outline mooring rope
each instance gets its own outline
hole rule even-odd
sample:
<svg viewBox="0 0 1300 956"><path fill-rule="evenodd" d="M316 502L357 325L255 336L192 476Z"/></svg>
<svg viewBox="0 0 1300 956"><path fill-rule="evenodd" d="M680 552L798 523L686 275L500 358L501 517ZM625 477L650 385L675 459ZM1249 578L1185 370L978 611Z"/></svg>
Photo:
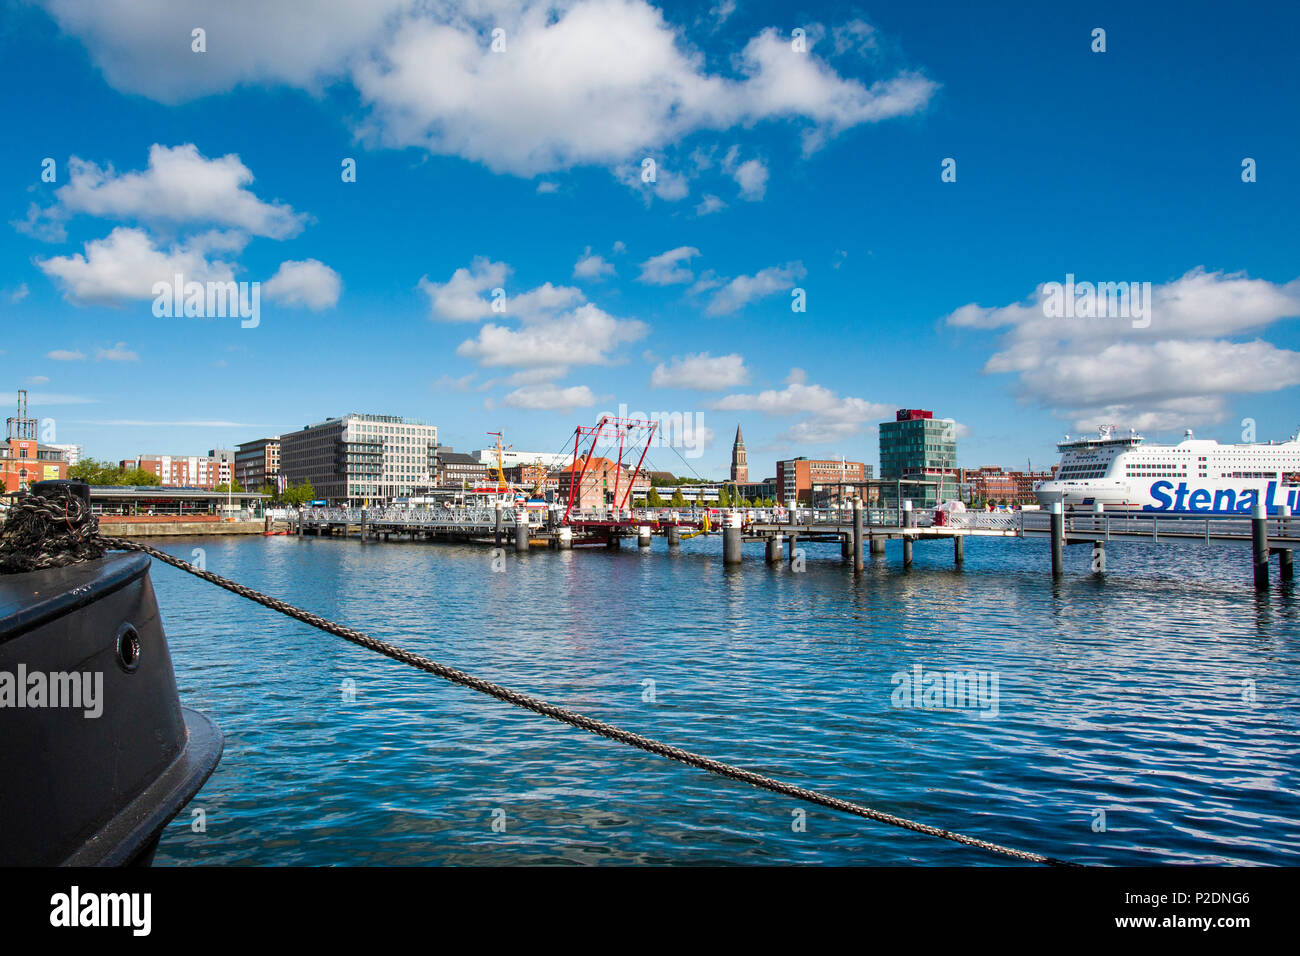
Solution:
<svg viewBox="0 0 1300 956"><path fill-rule="evenodd" d="M71 532L78 542L90 537L103 548L141 552L238 595L345 640L458 685L583 730L730 779L819 806L980 849L1022 861L1059 866L1072 866L1078 864L1041 854L1020 850L901 817L773 778L646 737L550 703L540 698L485 680L332 621L205 570L194 567L186 561L136 541L98 534L98 521L93 515L59 499L30 496L15 503L0 533L0 558L11 550L10 522L19 517L17 526L25 529L22 544L42 551L61 544L63 535ZM43 518L54 526L45 535L31 529L33 515ZM59 564L39 564L35 567L51 567ZM75 496L69 495L67 500L80 502Z"/></svg>

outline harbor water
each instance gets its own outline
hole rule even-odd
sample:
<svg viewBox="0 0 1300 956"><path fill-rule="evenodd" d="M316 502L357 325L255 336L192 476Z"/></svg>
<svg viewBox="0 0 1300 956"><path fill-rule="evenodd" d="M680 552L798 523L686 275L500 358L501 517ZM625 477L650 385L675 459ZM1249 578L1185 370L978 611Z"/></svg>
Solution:
<svg viewBox="0 0 1300 956"><path fill-rule="evenodd" d="M1104 579L1089 574L1090 549L1068 548L1065 577L1051 580L1046 540L972 539L959 571L947 542L918 542L913 569L904 571L896 541L856 576L833 545L808 544L805 570L763 564L762 545L747 545L741 567L723 569L717 537L651 547L517 554L472 546L259 536L159 539L151 543L215 572L434 659L648 736L885 811L1015 847L1094 864L1300 864L1300 597L1289 583L1255 595L1247 550L1111 543ZM225 757L207 786L164 834L156 864L354 865L383 864L999 864L1002 857L793 801L669 762L484 697L369 652L155 562L153 575L183 702L214 717L226 734ZM973 673L987 679L979 706L903 692L917 674Z"/></svg>

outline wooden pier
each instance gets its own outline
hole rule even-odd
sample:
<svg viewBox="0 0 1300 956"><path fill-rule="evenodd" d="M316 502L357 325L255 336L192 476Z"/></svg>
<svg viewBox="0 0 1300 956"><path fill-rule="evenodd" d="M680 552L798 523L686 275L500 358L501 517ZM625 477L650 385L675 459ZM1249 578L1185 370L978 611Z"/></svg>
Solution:
<svg viewBox="0 0 1300 956"><path fill-rule="evenodd" d="M690 536L721 536L723 565L742 565L745 543L764 543L766 564L797 561L801 544L812 542L840 543L842 559L858 571L865 569L865 555L884 555L887 540L901 540L903 567L912 567L916 542L951 540L955 566L963 565L967 538L994 537L1048 540L1052 576L1063 575L1065 547L1089 544L1093 549L1092 573L1105 574L1108 541L1185 546L1223 546L1249 548L1255 586L1268 586L1270 556L1277 553L1280 580L1294 580L1293 550L1300 546L1300 518L1293 519L1285 506L1267 516L1259 506L1252 515L1216 516L1167 515L1150 512L1065 512L1059 504L1047 511L993 512L913 509L908 501L899 509L869 509L856 499L851 506L832 509L787 508L731 511L712 521L703 515L662 509L571 512L566 522L561 507L526 508L503 502L499 507L463 509L305 509L289 519L297 535L356 537L363 542L395 539L464 542L523 552L536 548L567 550L577 547L621 548L624 539L635 540L639 548L649 548L653 537L664 537L671 549Z"/></svg>

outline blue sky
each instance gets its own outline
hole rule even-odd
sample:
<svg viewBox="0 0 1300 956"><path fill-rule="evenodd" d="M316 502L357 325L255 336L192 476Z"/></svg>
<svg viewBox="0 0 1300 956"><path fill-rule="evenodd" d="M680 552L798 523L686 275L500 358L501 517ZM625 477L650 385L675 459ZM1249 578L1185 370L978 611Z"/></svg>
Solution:
<svg viewBox="0 0 1300 956"><path fill-rule="evenodd" d="M699 413L715 440L691 466L703 475L722 475L736 424L744 427L755 479L794 453L878 460L875 424L898 407L925 407L960 422L960 464L1049 465L1061 433L1110 422L1173 440L1185 429L1235 442L1250 417L1260 438L1283 438L1300 426L1300 288L1297 9L1287 4L1014 4L995 10L959 3L650 5L637 1L322 4L306 15L294 4L106 0L94 5L0 0L5 202L0 248L3 388L28 387L34 412L95 457L202 452L354 410L406 415L439 424L443 442L474 449L499 427L517 448L556 450L604 410ZM155 317L151 286L181 262L190 278L262 282L258 327L229 318ZM1038 289L1069 274L1081 281L1153 283L1151 323L1045 316ZM656 467L686 471L673 453L655 450ZM192 52L191 27L204 27L207 52ZM943 159L956 159L956 182L940 181ZM343 159L356 159L357 182L342 182ZM1242 182L1242 159L1255 159L1257 181ZM640 181L644 158L655 159L656 182ZM805 290L806 312L791 311L793 288ZM505 313L490 310L495 287L505 289ZM55 183L41 181L44 158L55 159ZM1104 54L1091 51L1096 27L1106 30ZM804 29L809 48L794 50L793 29ZM489 49L499 25L506 49Z"/></svg>

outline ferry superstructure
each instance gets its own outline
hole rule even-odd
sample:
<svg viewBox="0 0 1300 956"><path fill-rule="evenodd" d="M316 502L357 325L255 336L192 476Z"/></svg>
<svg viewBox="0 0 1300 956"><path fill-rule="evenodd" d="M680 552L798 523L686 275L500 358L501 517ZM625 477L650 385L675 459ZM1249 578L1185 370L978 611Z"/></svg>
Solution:
<svg viewBox="0 0 1300 956"><path fill-rule="evenodd" d="M1041 505L1062 501L1066 507L1091 508L1099 503L1107 510L1125 510L1145 512L1238 515L1250 513L1256 502L1263 502L1272 515L1285 503L1295 513L1300 502L1300 434L1281 442L1233 444L1194 438L1189 429L1182 441L1174 445L1147 444L1134 430L1120 435L1113 426L1102 426L1095 437L1069 438L1057 444L1062 456L1055 477L1041 483L1034 489Z"/></svg>

